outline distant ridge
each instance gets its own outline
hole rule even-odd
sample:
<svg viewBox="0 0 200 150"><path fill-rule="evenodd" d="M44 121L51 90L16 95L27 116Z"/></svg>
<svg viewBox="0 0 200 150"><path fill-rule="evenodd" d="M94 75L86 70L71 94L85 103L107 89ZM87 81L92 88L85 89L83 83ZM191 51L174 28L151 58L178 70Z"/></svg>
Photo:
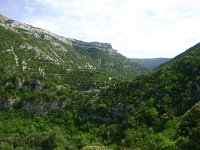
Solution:
<svg viewBox="0 0 200 150"><path fill-rule="evenodd" d="M146 68L153 69L171 60L171 58L164 58L160 57L158 58L130 58L131 60L132 61L142 65L146 67Z"/></svg>

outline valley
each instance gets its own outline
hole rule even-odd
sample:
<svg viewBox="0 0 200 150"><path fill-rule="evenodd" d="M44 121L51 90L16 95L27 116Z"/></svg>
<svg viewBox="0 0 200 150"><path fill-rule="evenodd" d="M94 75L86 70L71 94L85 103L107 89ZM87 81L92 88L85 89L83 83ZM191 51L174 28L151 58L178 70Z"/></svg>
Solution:
<svg viewBox="0 0 200 150"><path fill-rule="evenodd" d="M104 150L117 149L136 149L170 149L177 150L182 149L195 150L200 149L200 78L200 44L198 43L173 59L169 59L155 63L149 67L143 64L125 57L112 47L110 43L90 42L86 42L60 36L45 30L12 20L0 14L0 121L0 149L34 149L43 150L55 149L59 150L70 149L81 149L85 150L96 149Z"/></svg>

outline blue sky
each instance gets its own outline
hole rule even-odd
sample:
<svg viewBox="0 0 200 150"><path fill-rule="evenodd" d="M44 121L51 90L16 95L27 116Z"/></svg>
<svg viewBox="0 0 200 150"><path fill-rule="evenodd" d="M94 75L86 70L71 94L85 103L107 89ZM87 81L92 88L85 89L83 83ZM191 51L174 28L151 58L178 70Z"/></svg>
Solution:
<svg viewBox="0 0 200 150"><path fill-rule="evenodd" d="M112 44L113 48L118 50L121 53L127 57L138 58L167 57L173 57L187 49L200 41L200 0L0 0L0 13L12 19L16 20L49 30L53 32L64 36L89 42L92 41L107 42Z"/></svg>

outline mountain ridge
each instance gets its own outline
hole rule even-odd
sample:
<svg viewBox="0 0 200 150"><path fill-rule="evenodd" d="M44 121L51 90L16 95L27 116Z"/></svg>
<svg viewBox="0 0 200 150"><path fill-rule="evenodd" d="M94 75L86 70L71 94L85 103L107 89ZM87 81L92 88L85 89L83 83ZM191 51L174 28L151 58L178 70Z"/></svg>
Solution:
<svg viewBox="0 0 200 150"><path fill-rule="evenodd" d="M155 69L153 68L159 67L159 66L164 64L171 60L173 58L167 58L159 57L157 58L130 58L131 61L138 63L150 69Z"/></svg>
<svg viewBox="0 0 200 150"><path fill-rule="evenodd" d="M42 34L40 33L46 34L53 37L58 39L62 41L67 44L71 45L72 46L76 46L90 48L94 48L101 49L106 51L106 50L113 53L118 53L116 52L118 51L113 49L111 44L110 43L94 42L86 42L70 38L67 38L51 32L44 29L39 28L34 26L23 23L17 21L11 20L4 16L0 14L0 22L1 26L3 26L8 29L10 29L14 31L17 31L13 28L21 28L29 31L33 33L29 33L29 34L33 34L36 38L37 37L37 33ZM9 24L6 24L6 22L9 22ZM49 38L47 37L46 37L47 39Z"/></svg>

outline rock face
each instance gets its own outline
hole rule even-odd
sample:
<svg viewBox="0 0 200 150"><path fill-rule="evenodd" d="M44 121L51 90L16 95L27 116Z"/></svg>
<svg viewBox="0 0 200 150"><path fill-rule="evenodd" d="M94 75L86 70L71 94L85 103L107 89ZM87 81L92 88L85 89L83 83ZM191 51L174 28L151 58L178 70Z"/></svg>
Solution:
<svg viewBox="0 0 200 150"><path fill-rule="evenodd" d="M36 80L35 85L35 89L38 90L42 90L43 88L43 87L40 81L38 80Z"/></svg>
<svg viewBox="0 0 200 150"><path fill-rule="evenodd" d="M13 106L17 100L15 99L3 98L1 99L0 100L0 109L3 110L12 110L13 108Z"/></svg>
<svg viewBox="0 0 200 150"><path fill-rule="evenodd" d="M55 102L49 103L51 102L45 103L41 103L43 104L38 103L28 102L23 102L22 105L22 109L23 109L28 112L30 113L39 114L48 114L54 111L56 111L56 112L64 110L66 106L66 103L64 102Z"/></svg>
<svg viewBox="0 0 200 150"><path fill-rule="evenodd" d="M110 54L113 54L118 53L116 52L118 51L113 49L111 44L109 43L92 42L86 42L73 39L71 39L71 42L73 46L76 46L87 49L96 48L94 49L104 50L102 51L106 52Z"/></svg>
<svg viewBox="0 0 200 150"><path fill-rule="evenodd" d="M99 89L89 89L91 90L83 91L83 93L90 95L97 95L101 92L100 91Z"/></svg>
<svg viewBox="0 0 200 150"><path fill-rule="evenodd" d="M18 88L18 89L22 87L22 83L20 78L16 78L15 81L15 87Z"/></svg>

